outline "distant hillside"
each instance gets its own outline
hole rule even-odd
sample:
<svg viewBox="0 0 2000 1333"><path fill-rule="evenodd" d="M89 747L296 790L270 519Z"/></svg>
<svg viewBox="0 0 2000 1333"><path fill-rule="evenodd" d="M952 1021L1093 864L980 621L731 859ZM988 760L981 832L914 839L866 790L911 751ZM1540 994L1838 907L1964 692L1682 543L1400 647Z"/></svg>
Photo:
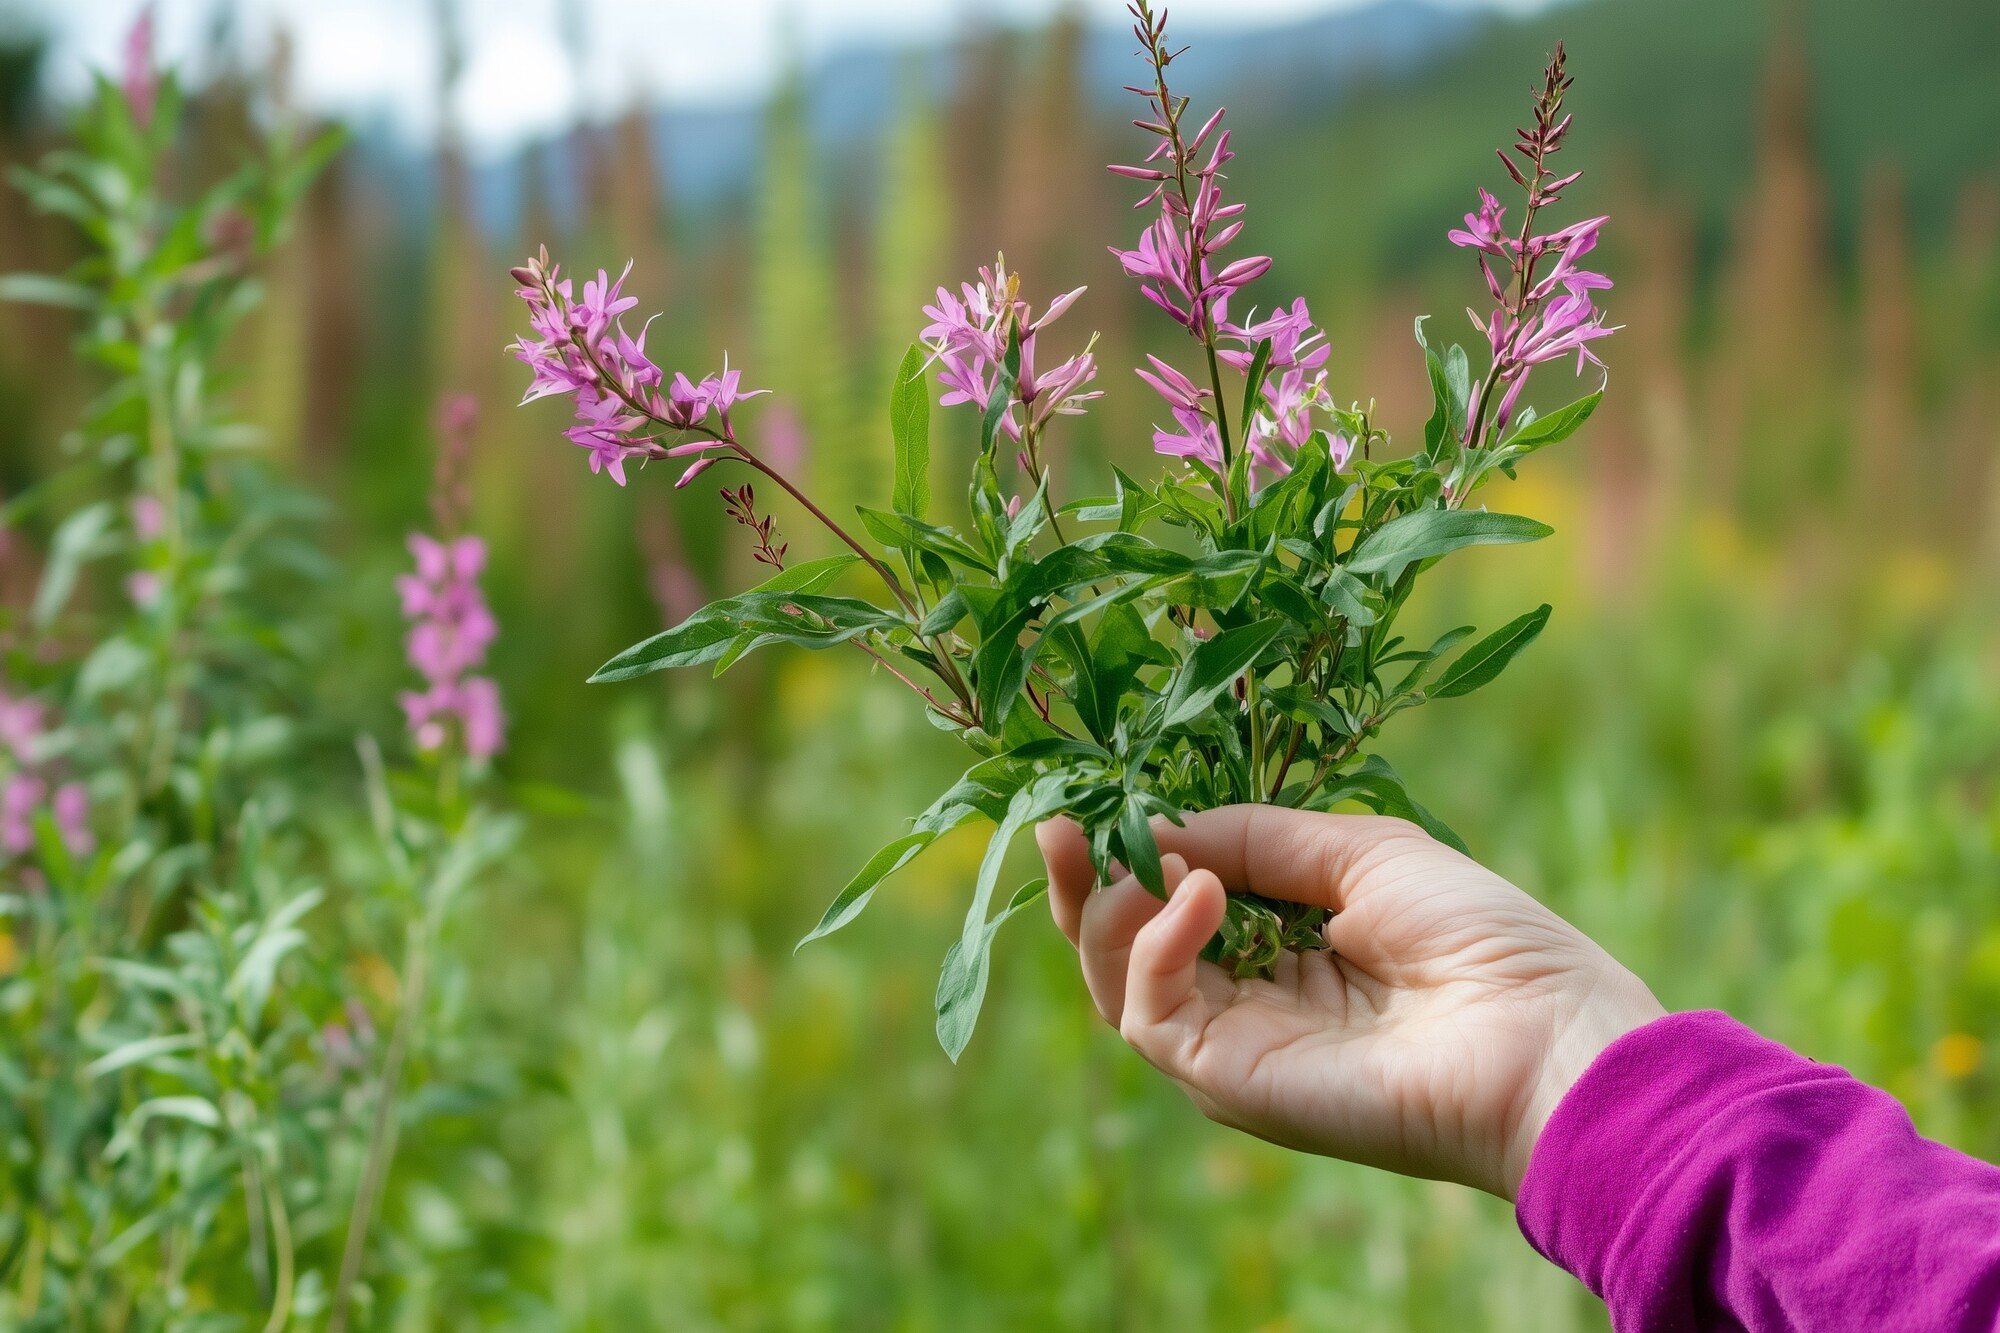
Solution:
<svg viewBox="0 0 2000 1333"><path fill-rule="evenodd" d="M2000 4L1993 0L1670 0L1579 0L1525 19L1503 19L1417 0L1382 1L1292 24L1221 33L1190 26L1181 34L1197 48L1184 67L1184 87L1201 101L1230 103L1246 154L1239 175L1291 205L1270 219L1278 248L1323 254L1330 229L1373 261L1400 268L1434 243L1439 221L1462 209L1469 182L1490 177L1491 147L1505 136L1550 45L1566 39L1578 77L1576 164L1612 168L1630 184L1691 203L1710 226L1720 222L1748 176L1771 48L1773 12L1792 12L1803 35L1816 155L1829 181L1837 229L1846 225L1870 167L1887 163L1904 176L1920 241L1943 228L1967 179L2000 170ZM857 150L878 139L912 88L946 100L962 72L957 49L869 46L838 52L804 74L813 133L833 151ZM749 191L759 169L763 109L749 106L665 108L655 116L654 137L673 198L698 210ZM1082 60L1092 104L1109 124L1126 112L1119 87L1131 73L1129 35L1108 22L1089 31ZM510 159L483 168L478 187L488 219L504 229L519 196L519 163Z"/></svg>
<svg viewBox="0 0 2000 1333"><path fill-rule="evenodd" d="M1920 241L1943 230L1968 179L2000 174L2000 5L1991 0L1800 0L1771 5L1735 0L1595 0L1519 21L1493 22L1410 81L1351 100L1331 116L1316 118L1278 163L1268 153L1243 162L1241 175L1265 185L1283 173L1298 205L1283 220L1294 231L1362 213L1355 238L1392 262L1433 243L1439 219L1462 210L1469 182L1498 174L1490 151L1509 131L1544 55L1559 37L1568 42L1578 83L1571 103L1579 119L1572 165L1598 168L1617 182L1692 205L1710 228L1726 219L1750 172L1775 41L1798 39L1804 58L1813 156L1827 180L1837 232L1852 224L1864 177L1878 165L1901 173ZM1267 141L1284 124L1257 101ZM1791 22L1775 30L1773 14L1788 12Z"/></svg>
<svg viewBox="0 0 2000 1333"><path fill-rule="evenodd" d="M1184 35L1200 47L1181 69L1184 90L1205 102L1246 96L1323 115L1350 89L1415 75L1467 41L1482 25L1469 12L1420 0L1378 0L1371 4L1287 24L1222 33L1189 26ZM838 150L867 145L878 139L912 90L946 101L962 72L961 49L867 44L836 51L804 73L811 125L820 141ZM674 196L696 206L743 193L757 177L763 108L756 105L667 107L655 116L654 138ZM1132 77L1132 42L1116 0L1093 0L1083 11L1097 19L1088 34L1082 63L1092 104L1109 121L1123 118L1128 97L1121 89ZM506 160L487 166L479 189L491 207L506 211L517 196L517 164Z"/></svg>

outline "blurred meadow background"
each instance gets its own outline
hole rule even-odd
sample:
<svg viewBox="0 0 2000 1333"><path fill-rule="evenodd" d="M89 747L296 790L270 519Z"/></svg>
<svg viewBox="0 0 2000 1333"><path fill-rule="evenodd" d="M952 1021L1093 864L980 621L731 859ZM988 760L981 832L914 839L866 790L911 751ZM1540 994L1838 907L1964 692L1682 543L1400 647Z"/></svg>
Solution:
<svg viewBox="0 0 2000 1333"><path fill-rule="evenodd" d="M280 520L320 557L280 571L273 690L310 835L302 860L321 892L275 994L302 1059L322 1059L326 1025L387 1033L409 993L405 937L374 919L358 734L407 760L397 576L408 532L427 528L441 400L473 395L469 529L486 537L508 741L481 799L522 822L443 919L356 1318L366 1328L1596 1329L1602 1309L1528 1249L1497 1200L1288 1155L1208 1125L1094 1019L1065 943L1039 913L1008 928L983 1029L955 1069L932 1037L931 990L982 844L969 834L892 881L867 919L794 957L791 948L852 870L960 772L963 760L856 657L766 654L725 676L584 687L611 653L757 574L706 482L676 495L658 470L623 491L588 473L548 404L521 410L510 265L544 242L572 271L624 265L665 362L736 365L776 392L744 417L842 506L887 494L886 388L930 293L1002 251L1038 295L1091 285L1070 321L1101 329L1107 393L1056 465L1074 494L1150 462L1152 402L1116 370L1171 339L1105 251L1142 223L1102 164L1134 154L1118 5L908 7L914 25L844 28L818 0L772 15L769 78L721 88L611 52L612 2L496 7L537 35L525 64L494 67L485 4L356 8L352 60L378 42L412 113L322 97L300 75L339 18L169 0L164 26L189 99L169 170L184 185L220 178L257 132L343 120L350 132L259 269L263 299L219 356L228 415L256 427L270 472L312 498ZM1412 319L1461 338L1478 273L1447 243L1557 37L1572 51L1576 208L1608 214L1611 393L1588 432L1527 475L1510 505L1559 529L1533 549L1463 558L1424 614L1491 625L1547 599L1552 628L1500 686L1392 726L1380 748L1481 857L1582 925L1678 1007L1717 1007L1896 1092L1928 1134L2000 1159L2000 9L1987 0L1590 0L1503 9L1379 0L1257 17L1190 6L1188 92L1231 106L1253 245L1278 260L1259 302L1302 292L1333 339L1336 397L1376 399L1391 430L1415 437L1430 406ZM106 1258L60 1253L39 1139L6 1121L0 1327L261 1327L273 1280L224 1198L194 1262L145 1233ZM66 351L87 330L64 308L0 306L0 601L27 608L76 496L59 485L103 376ZM86 57L112 63L132 6L16 4L0 13L0 162L20 167L67 142ZM338 1150L290 1184L296 1327L323 1327L362 1156ZM60 272L81 254L76 227L0 194L0 269ZM27 1013L30 885L15 862L0 931L0 1016ZM139 1296L56 1299L61 1264ZM79 606L120 598L111 568L82 572ZM364 1070L332 1117L365 1123L374 1093ZM971 458L969 424L937 415L950 459ZM6 1076L32 1080L17 1025ZM670 29L679 5L629 5Z"/></svg>

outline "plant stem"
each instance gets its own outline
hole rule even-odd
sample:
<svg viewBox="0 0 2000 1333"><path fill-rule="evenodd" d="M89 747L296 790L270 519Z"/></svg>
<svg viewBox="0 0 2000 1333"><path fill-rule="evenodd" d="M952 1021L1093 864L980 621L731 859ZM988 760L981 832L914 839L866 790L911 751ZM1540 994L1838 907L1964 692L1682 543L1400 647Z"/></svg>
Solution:
<svg viewBox="0 0 2000 1333"><path fill-rule="evenodd" d="M662 418L602 365L594 349L574 330L569 343L598 374L600 384L608 385L624 404L663 430L706 437L773 481L872 569L910 617L920 620L924 612L885 563L868 550L783 474L736 441L725 412L721 433L703 424L681 425ZM940 642L932 644L934 654L943 669L940 674L977 726L979 717L969 686L951 655ZM653 442L647 457L664 458L672 456L665 447ZM562 298L545 280L544 294L553 305Z"/></svg>
<svg viewBox="0 0 2000 1333"><path fill-rule="evenodd" d="M915 603L889 568L825 512L798 487L779 471L729 437L723 437L720 441L740 459L776 483L815 519L850 548L879 576L907 613L915 616L920 614Z"/></svg>
<svg viewBox="0 0 2000 1333"><path fill-rule="evenodd" d="M888 567L827 514L787 477L735 441L732 435L722 441L738 458L775 482L818 521L852 550L877 573L908 614L920 620L922 613ZM970 689L952 656L940 642L932 641L933 655L942 668L941 676L952 689L977 726L977 710L973 704Z"/></svg>
<svg viewBox="0 0 2000 1333"><path fill-rule="evenodd" d="M340 1267L331 1302L327 1333L345 1333L354 1283L358 1279L373 1213L395 1152L397 1133L394 1111L407 1052L424 1003L428 965L429 925L422 917L410 927L409 956L404 993L384 1061L363 1172L349 1220Z"/></svg>
<svg viewBox="0 0 2000 1333"><path fill-rule="evenodd" d="M273 1245L277 1260L277 1285L273 1305L264 1333L280 1333L290 1321L295 1275L295 1255L288 1213L277 1180L268 1172L265 1176L265 1191L273 1234Z"/></svg>
<svg viewBox="0 0 2000 1333"><path fill-rule="evenodd" d="M1166 68L1173 57L1159 44L1160 29L1153 28L1151 5L1141 2L1138 7L1142 21L1150 32L1148 56L1155 73L1157 103L1172 147L1174 185L1189 227L1187 287L1200 307L1201 327L1194 331L1204 347L1215 404L1215 416L1221 452L1221 490L1227 519L1235 521L1235 499L1229 481L1233 456L1233 443L1216 346L1216 330L1212 306L1202 302L1202 248L1194 225L1194 198L1188 185L1189 152L1179 125L1186 103L1175 99L1167 83Z"/></svg>
<svg viewBox="0 0 2000 1333"><path fill-rule="evenodd" d="M1251 750L1250 765L1252 791L1246 793L1251 800L1257 800L1263 782L1266 763L1266 746L1263 723L1259 713L1259 682L1254 663L1246 672L1245 706L1250 729Z"/></svg>
<svg viewBox="0 0 2000 1333"><path fill-rule="evenodd" d="M859 638L851 641L896 678L925 699L939 713L961 726L968 727L973 725L972 721L952 706L941 701L930 691L897 668L887 656Z"/></svg>

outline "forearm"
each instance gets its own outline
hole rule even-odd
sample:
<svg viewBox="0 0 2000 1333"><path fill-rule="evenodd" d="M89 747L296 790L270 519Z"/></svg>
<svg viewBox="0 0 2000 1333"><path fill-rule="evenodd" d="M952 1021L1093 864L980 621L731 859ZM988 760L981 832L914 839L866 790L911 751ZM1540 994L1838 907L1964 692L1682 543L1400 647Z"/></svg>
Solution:
<svg viewBox="0 0 2000 1333"><path fill-rule="evenodd" d="M1537 1146L1519 1197L1518 1217L1530 1242L1605 1299L1619 1330L1768 1329L1993 1329L2000 1326L2000 1169L1919 1137L1900 1103L1834 1067L1816 1064L1759 1037L1719 1013L1668 1016L1614 1043L1557 1106Z"/></svg>

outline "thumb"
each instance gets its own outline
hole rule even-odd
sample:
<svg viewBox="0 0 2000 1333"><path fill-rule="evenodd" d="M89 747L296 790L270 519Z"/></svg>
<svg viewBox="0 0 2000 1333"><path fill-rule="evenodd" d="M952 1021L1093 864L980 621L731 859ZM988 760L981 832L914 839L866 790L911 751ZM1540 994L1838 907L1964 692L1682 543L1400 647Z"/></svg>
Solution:
<svg viewBox="0 0 2000 1333"><path fill-rule="evenodd" d="M1138 932L1131 950L1121 1034L1155 1065L1187 1038L1198 1034L1209 1016L1199 988L1200 952L1222 922L1227 900L1221 880L1210 870L1195 870L1184 876L1168 904Z"/></svg>

